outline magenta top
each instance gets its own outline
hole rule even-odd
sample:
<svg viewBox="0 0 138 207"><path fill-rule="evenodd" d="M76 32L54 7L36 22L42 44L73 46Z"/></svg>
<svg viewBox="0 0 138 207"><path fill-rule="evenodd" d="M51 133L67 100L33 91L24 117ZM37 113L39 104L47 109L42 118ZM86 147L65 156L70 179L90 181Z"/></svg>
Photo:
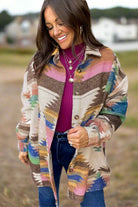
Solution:
<svg viewBox="0 0 138 207"><path fill-rule="evenodd" d="M62 49L60 52L60 60L66 70L66 78L64 90L62 98L62 100L59 115L57 123L56 130L58 132L64 132L68 130L72 127L71 124L72 118L72 114L73 88L73 83L70 83L69 81L70 75L73 79L74 75L74 73L78 66L82 61L84 59L85 45L86 44L82 43L80 44L75 46L75 52L78 58L78 59L74 57L74 56L72 53L72 48L69 48L64 50L64 55ZM69 60L72 60L72 70L69 70L69 65L70 67Z"/></svg>

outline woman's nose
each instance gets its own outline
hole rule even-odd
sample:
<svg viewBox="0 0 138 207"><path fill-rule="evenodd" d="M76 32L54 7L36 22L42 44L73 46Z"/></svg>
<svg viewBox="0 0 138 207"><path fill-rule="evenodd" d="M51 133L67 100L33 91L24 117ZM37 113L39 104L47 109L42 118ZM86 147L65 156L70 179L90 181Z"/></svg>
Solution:
<svg viewBox="0 0 138 207"><path fill-rule="evenodd" d="M54 28L54 35L58 35L60 31L58 27L56 25Z"/></svg>

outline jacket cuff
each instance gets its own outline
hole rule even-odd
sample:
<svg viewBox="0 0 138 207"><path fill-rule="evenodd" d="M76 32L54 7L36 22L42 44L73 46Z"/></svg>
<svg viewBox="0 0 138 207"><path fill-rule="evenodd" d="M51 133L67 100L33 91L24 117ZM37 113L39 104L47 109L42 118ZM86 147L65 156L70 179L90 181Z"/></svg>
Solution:
<svg viewBox="0 0 138 207"><path fill-rule="evenodd" d="M28 143L25 143L20 140L20 142L18 139L18 150L21 152L28 152Z"/></svg>
<svg viewBox="0 0 138 207"><path fill-rule="evenodd" d="M91 146L92 145L92 141L93 137L97 137L99 141L99 145L100 143L101 136L98 128L96 125L94 125L90 126L84 127L86 130L88 134L89 139L88 144L88 146Z"/></svg>
<svg viewBox="0 0 138 207"><path fill-rule="evenodd" d="M97 137L99 140L99 145L103 142L104 142L110 139L112 135L113 131L113 129L105 117L101 116L100 116L94 120L91 121L90 125L84 127L86 130L88 134L89 140L88 146L92 145L92 141L90 141L94 138L92 137Z"/></svg>

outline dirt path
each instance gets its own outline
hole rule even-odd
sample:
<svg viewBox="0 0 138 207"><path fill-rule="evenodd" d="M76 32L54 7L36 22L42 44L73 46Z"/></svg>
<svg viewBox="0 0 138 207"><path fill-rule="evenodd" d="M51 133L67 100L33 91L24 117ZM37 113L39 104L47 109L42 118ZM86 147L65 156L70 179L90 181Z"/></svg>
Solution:
<svg viewBox="0 0 138 207"><path fill-rule="evenodd" d="M23 68L4 67L0 67L0 81L1 85L3 83L9 82L13 82L23 80L23 76L25 69Z"/></svg>

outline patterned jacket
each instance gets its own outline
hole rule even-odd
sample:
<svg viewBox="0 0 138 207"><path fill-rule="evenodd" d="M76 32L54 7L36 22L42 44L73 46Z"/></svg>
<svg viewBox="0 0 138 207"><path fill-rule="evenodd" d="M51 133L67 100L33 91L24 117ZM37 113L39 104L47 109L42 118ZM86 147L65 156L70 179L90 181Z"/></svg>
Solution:
<svg viewBox="0 0 138 207"><path fill-rule="evenodd" d="M87 130L90 140L87 147L77 150L69 166L67 174L68 180L68 193L70 198L81 202L85 193L86 192L98 190L102 189L108 184L110 176L110 170L106 160L103 147L106 141L110 139L113 133L121 124L125 120L125 116L127 107L127 90L128 86L126 75L121 71L119 62L116 56L111 49L108 48L92 50L87 45L83 62L79 65L74 74L73 93L72 127L80 125ZM56 199L57 199L56 190L53 176L52 163L52 158L50 149L55 130L60 108L66 76L66 71L59 59L59 52L57 51L51 58L50 62L45 67L40 77L37 80L33 67L33 58L25 72L24 79L23 90L21 95L23 104L22 113L23 114L22 119L18 124L16 128L20 151L28 151L31 170L33 179L37 186L50 186L53 190ZM98 146L91 146L91 138L94 136L99 136L100 141Z"/></svg>

